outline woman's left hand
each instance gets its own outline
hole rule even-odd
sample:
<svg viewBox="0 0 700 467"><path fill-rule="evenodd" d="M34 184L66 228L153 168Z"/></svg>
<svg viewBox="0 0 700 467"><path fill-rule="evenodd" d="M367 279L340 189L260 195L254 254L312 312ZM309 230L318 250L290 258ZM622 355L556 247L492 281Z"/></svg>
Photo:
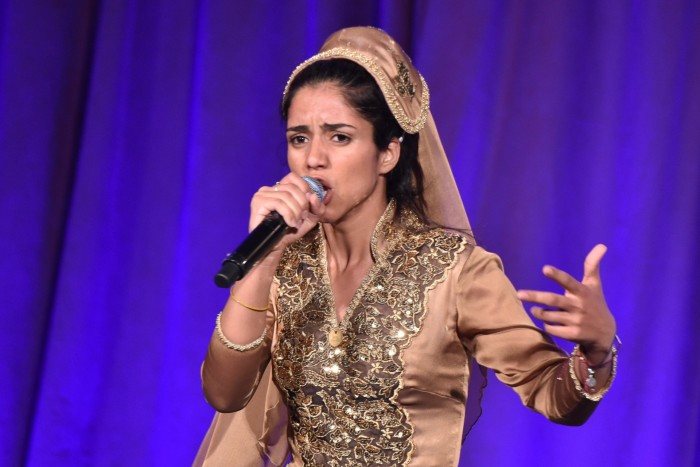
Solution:
<svg viewBox="0 0 700 467"><path fill-rule="evenodd" d="M606 245L598 244L590 251L585 260L583 278L580 283L567 273L548 265L543 268L544 275L561 285L565 290L563 295L549 292L528 290L518 290L518 296L521 300L540 304L550 308L548 309L537 306L531 308L532 315L543 321L545 331L551 335L571 341L580 345L589 362L595 364L602 361L607 357L616 334L616 322L606 303L600 278L600 262L607 250Z"/></svg>

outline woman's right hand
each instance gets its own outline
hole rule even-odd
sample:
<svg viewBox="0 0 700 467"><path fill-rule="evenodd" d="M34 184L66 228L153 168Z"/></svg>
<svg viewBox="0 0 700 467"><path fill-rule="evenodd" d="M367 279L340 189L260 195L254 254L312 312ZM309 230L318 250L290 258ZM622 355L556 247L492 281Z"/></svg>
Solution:
<svg viewBox="0 0 700 467"><path fill-rule="evenodd" d="M277 244L242 278L232 286L231 295L220 318L220 331L231 342L241 345L253 342L260 336L266 325L268 313L260 313L270 309L269 305L265 308L265 303L269 303L273 278L285 247L310 231L318 222L320 217L325 211L325 207L316 194L312 193L308 185L300 176L290 173L272 187L261 187L254 195L251 201L251 213L249 223L250 232L261 223L267 215L275 211L282 216L286 224L290 226Z"/></svg>
<svg viewBox="0 0 700 467"><path fill-rule="evenodd" d="M262 187L256 192L251 201L251 213L249 223L249 232L260 224L267 215L274 211L278 212L283 217L286 224L290 227L282 238L268 254L278 258L284 248L309 232L318 222L325 209L324 205L317 195L313 193L306 182L299 176L293 173L289 173L275 185Z"/></svg>

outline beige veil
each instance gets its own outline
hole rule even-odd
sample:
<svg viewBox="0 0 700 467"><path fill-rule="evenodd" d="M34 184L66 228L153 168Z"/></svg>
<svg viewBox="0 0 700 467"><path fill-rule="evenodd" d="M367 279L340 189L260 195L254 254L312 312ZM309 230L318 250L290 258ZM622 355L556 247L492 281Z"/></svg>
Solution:
<svg viewBox="0 0 700 467"><path fill-rule="evenodd" d="M404 131L411 134L419 133L419 161L424 172L425 196L428 217L439 224L470 232L470 226L447 158L430 111L430 96L427 84L400 46L385 31L370 27L354 27L341 30L330 36L317 54L300 64L291 74L284 92L285 98L290 84L300 71L316 61L334 59L347 59L358 63L375 78L394 116ZM286 426L271 426L286 421L286 412L269 373L270 367L248 408L234 414L217 414L195 460L195 465L231 465L232 459L235 465L258 466L281 465L286 457ZM485 371L472 361L464 433L464 437L480 414L481 391L485 385Z"/></svg>

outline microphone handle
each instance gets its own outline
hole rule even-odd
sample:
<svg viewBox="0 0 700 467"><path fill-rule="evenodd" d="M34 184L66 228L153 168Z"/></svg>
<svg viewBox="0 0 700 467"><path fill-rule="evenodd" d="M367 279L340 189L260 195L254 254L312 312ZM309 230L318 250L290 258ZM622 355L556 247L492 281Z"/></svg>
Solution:
<svg viewBox="0 0 700 467"><path fill-rule="evenodd" d="M285 233L288 227L280 214L275 211L266 216L264 220L260 223L236 249L225 258L219 271L215 276L214 281L216 285L222 288L230 287L233 283L243 278L253 265L273 247Z"/></svg>

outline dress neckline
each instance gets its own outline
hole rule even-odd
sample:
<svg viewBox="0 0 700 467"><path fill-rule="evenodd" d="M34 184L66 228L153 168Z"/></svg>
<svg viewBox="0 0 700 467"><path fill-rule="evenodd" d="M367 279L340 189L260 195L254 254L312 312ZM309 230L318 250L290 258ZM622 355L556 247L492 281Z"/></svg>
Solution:
<svg viewBox="0 0 700 467"><path fill-rule="evenodd" d="M396 209L396 202L391 199L373 231L370 242L371 251L374 262L358 287L346 309L343 318L339 321L335 298L331 284L327 258L327 242L323 229L319 227L320 237L320 246L319 250L321 286L329 298L328 302L327 319L332 327L330 333L340 333L339 336L347 335L347 330L354 311L365 294L366 290L379 270L397 240L397 236L393 234L393 221ZM380 252L379 244L380 239L385 239L386 243Z"/></svg>

